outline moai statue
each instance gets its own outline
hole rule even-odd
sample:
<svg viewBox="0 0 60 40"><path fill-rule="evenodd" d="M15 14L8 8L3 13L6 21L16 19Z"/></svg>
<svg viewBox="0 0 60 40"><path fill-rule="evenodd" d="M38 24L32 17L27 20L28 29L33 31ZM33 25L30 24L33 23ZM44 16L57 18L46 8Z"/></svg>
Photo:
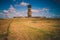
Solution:
<svg viewBox="0 0 60 40"><path fill-rule="evenodd" d="M32 9L31 5L28 5L28 17L31 17L32 16L32 12L31 9Z"/></svg>

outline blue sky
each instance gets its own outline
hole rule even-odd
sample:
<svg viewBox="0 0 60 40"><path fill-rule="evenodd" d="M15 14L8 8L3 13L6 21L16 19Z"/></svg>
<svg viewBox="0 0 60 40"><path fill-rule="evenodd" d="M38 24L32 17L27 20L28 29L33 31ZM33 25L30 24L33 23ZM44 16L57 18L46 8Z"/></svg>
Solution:
<svg viewBox="0 0 60 40"><path fill-rule="evenodd" d="M19 16L17 15L21 16L22 15L23 16L27 16L27 4L31 4L32 6L32 15L35 16L39 16L52 17L60 17L60 0L0 0L0 10L2 10L3 12L3 10L7 11L11 9L8 8L12 8L15 9L13 10L17 12L12 13L14 12L10 12L8 16L9 16L9 17L14 15ZM23 7L23 3L21 6L22 1L24 1L25 5ZM0 16L0 17L4 17L2 16ZM3 13L2 14L3 16ZM19 14L17 14L17 13L18 13Z"/></svg>

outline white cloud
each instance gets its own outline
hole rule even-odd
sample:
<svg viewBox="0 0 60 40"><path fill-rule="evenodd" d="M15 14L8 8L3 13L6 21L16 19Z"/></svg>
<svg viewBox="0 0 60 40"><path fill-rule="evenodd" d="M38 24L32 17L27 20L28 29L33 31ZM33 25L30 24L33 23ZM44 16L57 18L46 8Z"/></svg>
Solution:
<svg viewBox="0 0 60 40"><path fill-rule="evenodd" d="M29 3L23 2L22 1L20 5L22 6L26 6L30 4Z"/></svg>
<svg viewBox="0 0 60 40"><path fill-rule="evenodd" d="M3 10L4 13L9 13L8 10Z"/></svg>
<svg viewBox="0 0 60 40"><path fill-rule="evenodd" d="M42 8L44 9L32 9L31 11L35 13L40 13L41 12L48 11L48 9L46 8Z"/></svg>
<svg viewBox="0 0 60 40"><path fill-rule="evenodd" d="M8 18L13 18L11 17L17 16L18 11L17 13L16 10L11 4L10 7L8 10L3 10L5 17L8 16Z"/></svg>
<svg viewBox="0 0 60 40"><path fill-rule="evenodd" d="M21 4L15 4L15 6L25 6L29 5L29 3L23 2L19 3Z"/></svg>
<svg viewBox="0 0 60 40"><path fill-rule="evenodd" d="M9 13L14 12L15 14L16 10L11 4L10 7L8 10L3 10L4 14L5 13L11 14Z"/></svg>
<svg viewBox="0 0 60 40"><path fill-rule="evenodd" d="M50 12L49 14L49 9L45 8L41 8L43 9L32 9L33 14L31 15L36 16L46 17L50 17L53 16Z"/></svg>
<svg viewBox="0 0 60 40"><path fill-rule="evenodd" d="M30 11L38 13L41 11L39 10L33 9Z"/></svg>
<svg viewBox="0 0 60 40"><path fill-rule="evenodd" d="M17 12L15 8L11 5L9 9L8 8L9 16L8 14L9 18L16 17L23 16L21 17L26 16L27 10L25 11Z"/></svg>
<svg viewBox="0 0 60 40"><path fill-rule="evenodd" d="M8 11L12 12L16 12L16 10L11 4L10 7Z"/></svg>

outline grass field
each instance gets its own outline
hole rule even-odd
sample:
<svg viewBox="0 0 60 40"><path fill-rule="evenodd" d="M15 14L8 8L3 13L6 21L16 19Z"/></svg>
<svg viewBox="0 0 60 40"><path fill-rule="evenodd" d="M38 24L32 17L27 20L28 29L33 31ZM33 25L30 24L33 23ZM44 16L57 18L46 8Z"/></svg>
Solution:
<svg viewBox="0 0 60 40"><path fill-rule="evenodd" d="M33 18L14 18L12 19L0 19L0 40L5 40L6 36L5 34L9 33L8 34L8 40L60 40L60 19L47 19Z"/></svg>

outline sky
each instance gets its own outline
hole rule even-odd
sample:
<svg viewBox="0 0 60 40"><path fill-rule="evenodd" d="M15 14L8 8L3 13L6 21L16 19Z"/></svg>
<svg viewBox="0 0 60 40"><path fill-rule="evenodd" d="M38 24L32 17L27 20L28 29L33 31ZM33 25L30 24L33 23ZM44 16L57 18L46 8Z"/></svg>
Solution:
<svg viewBox="0 0 60 40"><path fill-rule="evenodd" d="M51 18L60 18L60 0L0 0L0 18L7 18L5 17L11 18L16 16L17 17L22 16L23 17L27 16L27 12L28 10L27 5L31 4L32 8L31 12L32 10L32 16L36 16L35 17L37 16Z"/></svg>

